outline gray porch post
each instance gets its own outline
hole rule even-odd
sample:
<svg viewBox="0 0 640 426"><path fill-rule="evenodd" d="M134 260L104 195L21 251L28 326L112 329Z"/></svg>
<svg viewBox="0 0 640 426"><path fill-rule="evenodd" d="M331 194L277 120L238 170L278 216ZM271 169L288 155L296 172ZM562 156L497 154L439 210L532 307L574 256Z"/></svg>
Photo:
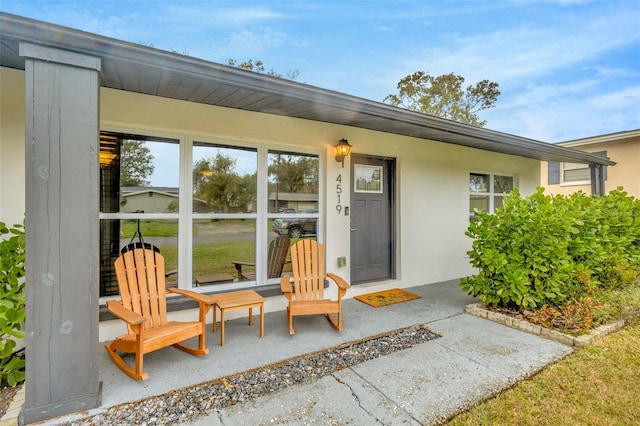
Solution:
<svg viewBox="0 0 640 426"><path fill-rule="evenodd" d="M28 43L20 43L20 54L25 57L26 115L26 294L27 298L26 341L26 396L19 422L29 423L99 406L101 399L98 356L99 261L98 252L98 208L99 92L98 77L100 58Z"/></svg>
<svg viewBox="0 0 640 426"><path fill-rule="evenodd" d="M591 191L592 195L605 195L604 180L603 166L599 164L589 164L590 169Z"/></svg>

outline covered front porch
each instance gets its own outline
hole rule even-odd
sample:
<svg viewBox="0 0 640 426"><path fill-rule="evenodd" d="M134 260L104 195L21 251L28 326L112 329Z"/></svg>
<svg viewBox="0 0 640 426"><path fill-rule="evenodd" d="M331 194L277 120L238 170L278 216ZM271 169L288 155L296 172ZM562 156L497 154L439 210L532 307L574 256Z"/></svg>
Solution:
<svg viewBox="0 0 640 426"><path fill-rule="evenodd" d="M219 336L208 333L210 354L204 357L193 357L171 347L146 356L149 380L142 382L131 380L117 370L101 349L99 357L99 374L104 386L103 399L100 407L47 420L46 425L147 424L205 425L248 424L372 424L437 424L506 389L571 353L572 347L464 313L466 304L477 301L460 291L456 279L409 288L422 298L381 308L374 308L353 299L345 300L345 331L336 333L322 317L306 317L296 322L297 334L289 337L284 312L272 312L266 316L267 333L264 339L258 338L257 326L248 327L246 317L228 321L230 335L224 347L219 346ZM354 354L362 355L353 363Z"/></svg>
<svg viewBox="0 0 640 426"><path fill-rule="evenodd" d="M135 381L124 375L111 361L101 346L99 352L99 379L102 383L102 406L77 415L69 415L65 419L95 415L115 406L168 393L182 388L189 387L292 358L301 355L323 350L349 342L354 342L384 333L418 324L425 325L463 313L466 305L477 300L460 291L457 279L405 289L423 297L415 300L379 308L374 308L351 297L369 291L364 287L351 288L347 294L350 298L343 301L343 332L336 332L323 315L295 317L296 335L289 336L286 311L278 311L265 314L265 338L259 338L259 326L256 316L253 326L248 326L246 310L243 317L226 321L225 346L220 346L219 327L217 333L213 333L209 323L207 335L207 345L211 354L204 356L192 356L172 347L144 355L144 367L150 378L144 381Z"/></svg>

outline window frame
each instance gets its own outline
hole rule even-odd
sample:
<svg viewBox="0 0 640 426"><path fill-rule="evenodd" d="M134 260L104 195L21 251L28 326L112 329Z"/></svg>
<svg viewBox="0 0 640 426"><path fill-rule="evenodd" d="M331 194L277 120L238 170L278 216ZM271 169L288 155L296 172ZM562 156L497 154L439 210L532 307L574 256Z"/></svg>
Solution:
<svg viewBox="0 0 640 426"><path fill-rule="evenodd" d="M504 198L509 192L495 193L495 177L498 176L511 178L513 186L512 190L518 188L518 182L517 175L513 173L499 172L492 172L472 170L467 175L467 181L468 197L467 195L469 220L474 220L474 213L471 208L471 196L484 196L489 198L488 212L492 215L495 211L495 203L496 197L500 197ZM471 191L470 182L471 175L482 175L489 176L488 188L488 192Z"/></svg>
<svg viewBox="0 0 640 426"><path fill-rule="evenodd" d="M177 213L109 213L99 212L99 220L114 219L163 219L178 220L178 270L177 279L179 288L205 293L212 293L213 287L194 287L192 283L193 271L192 272L193 240L192 226L194 219L237 219L246 218L256 221L255 250L257 280L234 283L233 289L250 288L263 288L276 283L277 279L272 279L261 282L267 274L267 264L257 259L266 259L268 247L268 224L270 219L294 217L316 217L316 239L320 242L324 241L325 202L324 197L326 173L326 152L319 147L305 147L288 145L271 141L241 141L229 138L191 134L180 134L158 131L148 128L138 128L134 129L106 126L101 126L100 131L115 134L137 136L144 138L173 139L179 143L179 208ZM192 174L193 158L193 148L195 142L206 144L217 145L255 150L257 155L256 213L194 213L192 199L193 178ZM268 158L271 151L281 151L313 156L318 158L318 213L312 214L268 213ZM215 285L215 292L229 290L229 285ZM119 297L115 296L100 296L100 304Z"/></svg>

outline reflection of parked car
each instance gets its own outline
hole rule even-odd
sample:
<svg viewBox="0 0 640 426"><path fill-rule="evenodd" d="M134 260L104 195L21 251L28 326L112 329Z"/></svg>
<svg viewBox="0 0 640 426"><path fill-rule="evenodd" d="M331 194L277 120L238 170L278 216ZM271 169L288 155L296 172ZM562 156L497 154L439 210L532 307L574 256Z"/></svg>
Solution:
<svg viewBox="0 0 640 426"><path fill-rule="evenodd" d="M316 231L317 217L305 217L303 218L289 218L275 219L273 225L272 230L281 236L287 234L292 238L299 238L304 235L316 235ZM307 210L305 211L301 211L301 213L318 213L318 210Z"/></svg>

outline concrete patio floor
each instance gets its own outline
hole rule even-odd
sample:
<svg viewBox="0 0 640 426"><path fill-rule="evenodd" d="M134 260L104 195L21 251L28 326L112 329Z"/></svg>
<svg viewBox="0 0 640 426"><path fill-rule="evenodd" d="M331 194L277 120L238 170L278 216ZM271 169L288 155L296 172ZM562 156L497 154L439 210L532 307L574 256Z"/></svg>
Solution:
<svg viewBox="0 0 640 426"><path fill-rule="evenodd" d="M100 379L103 385L102 406L84 413L50 420L44 424L58 424L97 414L117 405L166 393L297 356L421 323L442 336L426 343L347 368L315 381L285 389L202 417L196 424L258 424L279 421L291 424L327 424L327 418L338 419L340 424L432 424L494 394L570 353L570 347L463 313L466 305L478 301L460 291L456 280L407 288L423 298L377 309L351 298L344 301L343 332L335 332L323 316L295 317L295 335L289 335L285 311L265 313L265 337L260 339L257 316L251 328L244 318L227 321L225 347L220 346L219 332L213 335L210 324L207 336L208 356L195 357L171 347L144 356L144 367L150 377L142 383L132 380L120 372L110 360L104 350L100 351Z"/></svg>

